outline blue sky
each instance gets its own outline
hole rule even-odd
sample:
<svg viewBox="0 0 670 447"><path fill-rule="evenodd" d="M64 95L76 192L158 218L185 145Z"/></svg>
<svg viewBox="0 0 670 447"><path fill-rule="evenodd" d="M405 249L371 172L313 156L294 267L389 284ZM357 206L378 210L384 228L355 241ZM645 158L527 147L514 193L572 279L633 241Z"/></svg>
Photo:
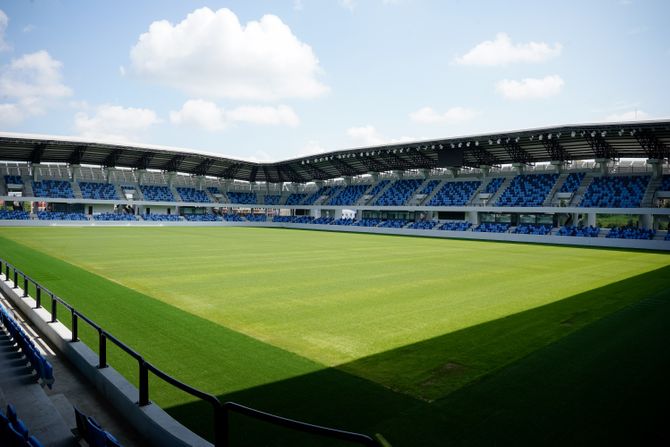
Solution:
<svg viewBox="0 0 670 447"><path fill-rule="evenodd" d="M75 136L104 141L134 142L188 148L253 160L279 160L322 151L385 143L562 124L670 117L670 26L670 3L661 0L519 1L341 0L209 1L196 0L140 2L133 1L17 0L0 3L0 131Z"/></svg>

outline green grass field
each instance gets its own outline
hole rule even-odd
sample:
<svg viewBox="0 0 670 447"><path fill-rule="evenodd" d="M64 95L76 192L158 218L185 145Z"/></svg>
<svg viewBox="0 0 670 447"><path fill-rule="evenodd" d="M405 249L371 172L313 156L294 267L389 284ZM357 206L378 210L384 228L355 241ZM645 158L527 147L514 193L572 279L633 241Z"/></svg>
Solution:
<svg viewBox="0 0 670 447"><path fill-rule="evenodd" d="M658 405L668 388L658 373L670 360L670 256L662 253L258 228L163 228L0 228L0 256L17 265L176 378L222 397L312 422L371 433L380 432L394 445L505 444L611 440L654 426L656 419L646 411ZM207 407L153 378L150 398L206 437L210 428ZM276 445L315 444L312 440L238 418L232 435L239 445ZM135 382L136 364L112 348L109 363ZM83 339L95 348L95 333L81 329Z"/></svg>

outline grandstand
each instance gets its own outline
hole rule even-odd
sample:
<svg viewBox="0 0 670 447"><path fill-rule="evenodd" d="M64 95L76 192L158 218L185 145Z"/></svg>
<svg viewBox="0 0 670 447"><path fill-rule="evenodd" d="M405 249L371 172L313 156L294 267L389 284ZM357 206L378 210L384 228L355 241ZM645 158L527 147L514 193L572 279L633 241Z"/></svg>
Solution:
<svg viewBox="0 0 670 447"><path fill-rule="evenodd" d="M389 265L390 272L374 272L380 282L370 294L369 312L345 328L355 334L368 318L376 322L377 295L397 281L410 285L418 272L411 267L427 252L425 268L439 273L444 254L431 251L432 238L379 238L379 247L363 238L369 234L425 236L460 244L500 241L553 245L641 249L656 263L659 251L670 251L670 169L669 165L670 121L632 123L564 126L342 150L273 163L255 163L173 149L117 145L58 138L0 135L0 149L6 157L2 163L0 225L7 227L64 227L159 227L182 230L184 239L201 237L185 234L226 227L254 227L260 245L273 240L272 230L257 227L312 229L337 238L353 232L367 244L358 252L323 266L319 263L303 264L312 251L331 256L338 248L314 237L317 232L301 231L311 244L295 240L291 256L265 263L274 253L283 253L285 247L269 244L246 251L239 241L204 243L196 254L176 252L135 266L130 274L121 267L157 249L150 233L162 229L142 230L144 237L107 233L111 244L89 259L90 265L106 264L112 283L127 276L142 293L170 285L163 297L177 309L182 302L201 301L192 315L208 334L215 318L226 319L226 337L248 343L243 310L209 303L211 296L228 295L227 284L211 292L209 280L235 277L264 298L253 303L259 313L271 313L266 303L292 297L294 285L282 284L283 276L291 271L312 290L343 289L334 273L326 279L321 271L331 269L343 277L356 273L351 257L376 253L378 265ZM298 376L327 375L318 368L335 365L357 376L355 389L361 376L389 390L398 389L422 403L441 396L431 386L443 372L468 373L467 368L452 360L431 366L417 384L396 383L383 373L386 352L406 350L402 323L387 334L394 342L382 348L355 338L335 324L317 336L307 333L284 338L281 332L292 318L323 318L314 303L294 300L289 316L270 322L255 322L248 339L280 342L264 353L271 356L287 355L291 362L316 362L249 385L241 381L226 399L263 387L290 390ZM214 406L216 419L224 410L219 396L195 391L152 365L151 383L163 380L159 386L147 385L148 360L107 332L46 289L4 262L0 266L4 291L35 300L27 308L38 309L46 329L65 308L69 327L59 327L50 337L65 333L77 341L77 324L90 324L88 338L96 343L98 351L86 354L100 362L92 373L104 389L132 389L133 397L112 395L145 422L156 415L142 411L155 398L142 393L170 385ZM122 366L135 383L105 383L105 354L101 343L111 343L131 357ZM173 416L209 440L216 439L210 424L189 419L192 407L175 398L169 414L158 414L169 428ZM50 386L54 378L47 361L26 341L19 346L39 385ZM22 251L55 243L47 238L24 241L19 233L11 233L17 241L6 239L4 248L21 260ZM361 348L361 357L329 358L325 348L341 342ZM79 430L105 437L110 446L115 436L80 412ZM479 281L492 265L467 261L457 274ZM7 424L27 442L34 429L18 422L15 411ZM401 256L381 245L387 239L412 239ZM497 266L506 263L505 253L510 243L477 246L498 252ZM401 295L389 298L404 316L414 312ZM193 268L196 281L181 289L179 272ZM145 286L143 275L159 275L170 267L178 270ZM365 376L365 362L379 362L378 377ZM139 307L157 305L131 288ZM491 315L491 322L529 310L518 306L504 315ZM6 318L2 325L14 340L22 336ZM288 417L302 418L310 412L299 406L288 411ZM325 411L316 415L335 426L347 418L333 418ZM115 262L106 260L115 241L121 246ZM424 278L414 286L433 289L435 278ZM96 236L81 233L77 237L97 245ZM249 264L264 263L264 270L249 272ZM567 315L558 327L571 327L573 316ZM561 260L550 259L555 269L567 268ZM361 435L362 445L382 445ZM597 276L591 270L581 279L587 283ZM355 286L342 292L346 298L356 295ZM214 268L221 259L231 262L225 269ZM81 257L90 247L82 243L77 252ZM285 412L285 406L276 410L268 399L268 411ZM92 303L79 300L78 305L93 310ZM126 336L130 333L116 320L118 330ZM59 264L53 251L48 266ZM628 275L627 262L621 261L621 270ZM435 333L416 343L445 335ZM536 308L555 303L536 301ZM510 271L496 280L507 282ZM414 243L425 251L412 252ZM104 279L88 278L92 285ZM550 260L539 256L535 264ZM236 351L226 344L226 354ZM392 412L402 413L400 403ZM532 271L533 263L521 266Z"/></svg>
<svg viewBox="0 0 670 447"><path fill-rule="evenodd" d="M253 163L174 150L97 144L88 148L77 166L61 162L84 143L64 139L42 140L29 137L0 136L0 147L8 156L0 188L6 202L15 204L0 211L0 221L37 221L109 224L116 222L143 224L266 224L311 225L319 229L338 228L353 232L360 228L373 228L378 232L404 232L449 237L443 230L453 228L467 238L490 238L522 241L600 245L632 244L634 239L647 248L656 248L666 241L668 212L670 203L670 175L667 163L668 139L667 121L567 126L373 147L362 152L355 149L275 163ZM629 230L624 237L609 236L611 226L630 225L631 220L647 237L633 237ZM441 163L442 153L449 153L461 161L448 166ZM602 216L619 215L620 224L603 223ZM143 154L150 154L149 163L137 165ZM516 149L511 152L505 143L513 140ZM564 239L566 235L590 236L586 238ZM36 158L35 143L44 148ZM253 207L253 218L244 218ZM551 146L541 143L551 138Z"/></svg>

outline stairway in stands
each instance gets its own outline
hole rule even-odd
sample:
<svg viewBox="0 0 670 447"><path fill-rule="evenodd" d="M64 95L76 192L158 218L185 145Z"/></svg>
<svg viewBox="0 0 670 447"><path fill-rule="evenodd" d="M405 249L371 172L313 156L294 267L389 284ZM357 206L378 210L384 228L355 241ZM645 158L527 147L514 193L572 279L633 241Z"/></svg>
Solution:
<svg viewBox="0 0 670 447"><path fill-rule="evenodd" d="M550 206L554 206L558 204L558 200L555 198L556 194L560 189L563 185L567 179L569 174L566 172L562 172L559 176L556 182L543 203L543 206L547 207Z"/></svg>
<svg viewBox="0 0 670 447"><path fill-rule="evenodd" d="M652 177L649 182L647 188L640 204L641 207L653 207L653 200L656 192L661 185L662 181L662 177L661 176L657 177Z"/></svg>
<svg viewBox="0 0 670 447"><path fill-rule="evenodd" d="M569 205L572 206L578 206L596 175L592 173L587 173L582 182L580 186L574 195Z"/></svg>

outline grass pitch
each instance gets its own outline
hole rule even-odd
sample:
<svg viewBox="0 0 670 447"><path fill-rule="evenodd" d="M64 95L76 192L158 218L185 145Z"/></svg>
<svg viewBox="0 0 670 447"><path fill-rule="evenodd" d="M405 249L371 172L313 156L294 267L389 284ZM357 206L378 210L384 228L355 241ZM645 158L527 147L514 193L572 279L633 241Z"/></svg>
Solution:
<svg viewBox="0 0 670 447"><path fill-rule="evenodd" d="M589 363L587 371L565 370L565 361L579 350L599 345L595 338L570 345L570 340L624 316L639 302L668 303L670 256L658 253L256 228L164 228L0 228L0 256L13 262L177 378L217 395L294 417L353 430L380 431L395 445L458 443L464 440L485 444L504 439L492 428L511 414L531 419L538 411L529 404L538 394L538 383L505 396L508 386L543 365L545 375L558 370L576 380L603 365ZM151 398L196 429L207 433L208 421L199 416L207 409L153 379ZM134 381L137 367L119 352L110 352L110 363ZM514 439L537 435L537 427L545 427L544 433L561 423L560 419L517 429ZM665 314L661 312L637 323L641 332L657 329L661 340L669 331L649 323ZM253 427L259 438L243 437L252 446L268 439L264 428ZM653 371L661 359L652 355L650 365L632 365L637 372ZM565 343L573 348L558 360L552 350ZM527 403L528 407L509 409L509 401L495 400L496 396ZM314 443L280 434L277 443ZM568 397L559 376L549 389L561 390L560 399ZM620 355L630 341L613 345L610 356ZM612 323L607 339L615 339L622 329ZM95 348L94 335L83 332L81 336ZM471 419L475 414L489 422L482 427ZM488 386L490 390L486 403L479 393ZM534 366L522 366L537 356ZM249 427L249 421L238 421L240 427ZM607 378L600 377L600 385L607 386Z"/></svg>

